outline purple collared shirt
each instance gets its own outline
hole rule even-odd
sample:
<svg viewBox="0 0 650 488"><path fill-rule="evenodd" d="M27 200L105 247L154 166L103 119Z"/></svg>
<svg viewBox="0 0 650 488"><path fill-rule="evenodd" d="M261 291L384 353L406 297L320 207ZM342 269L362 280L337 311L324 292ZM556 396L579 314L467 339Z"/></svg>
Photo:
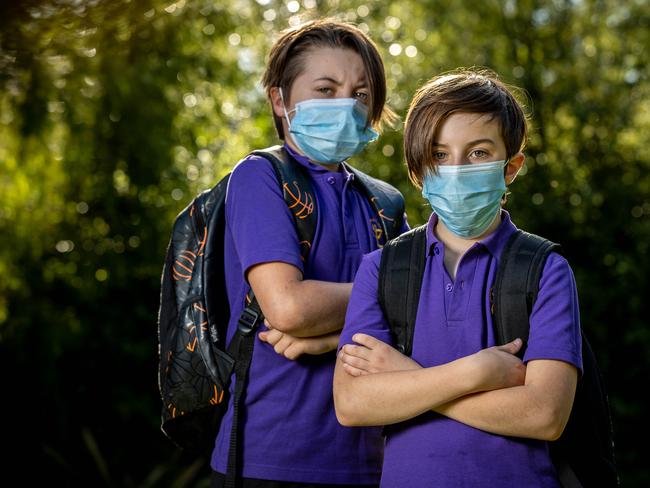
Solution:
<svg viewBox="0 0 650 488"><path fill-rule="evenodd" d="M450 487L483 486L559 487L555 469L549 457L547 442L490 434L432 412L428 412L408 421L388 427L381 484L391 488L423 486ZM444 266L444 244L436 239L432 231L438 220L434 213L429 220L427 232L427 255L414 335L412 357L424 367L440 365L471 354L496 344L490 308L489 290L495 276L499 257L509 237L516 229L507 212L502 210L502 221L498 228L486 238L469 249L460 261L455 280L451 279ZM530 337L524 360L551 359L568 362L580 370L582 366L578 302L574 277L566 260L553 252L546 261L540 281L540 290L530 317ZM340 344L353 343L352 336L360 331L392 345L389 327L378 302L377 294L378 272L381 254L380 250L365 256L356 276Z"/></svg>
<svg viewBox="0 0 650 488"><path fill-rule="evenodd" d="M272 346L256 339L243 410L243 477L298 482L339 484L375 484L379 481L383 441L379 428L345 428L337 422L333 406L332 385L335 352L318 356L304 356L293 362L275 353ZM312 182L317 209L317 226L307 265L303 264L293 217L284 199L273 168L267 160L256 156L247 157L236 166L231 175L226 202L226 226L225 239L226 281L232 314L228 331L229 339L234 333L248 287L244 274L254 265L269 262L283 262L294 266L303 272L304 278L334 282L352 282L363 255L379 247L372 225L377 219L366 198L352 186L353 175L346 171L332 172L292 152L293 157L307 169ZM212 456L211 468L222 473L226 471L232 416L232 401L221 425ZM307 196L303 194L298 196L303 201Z"/></svg>

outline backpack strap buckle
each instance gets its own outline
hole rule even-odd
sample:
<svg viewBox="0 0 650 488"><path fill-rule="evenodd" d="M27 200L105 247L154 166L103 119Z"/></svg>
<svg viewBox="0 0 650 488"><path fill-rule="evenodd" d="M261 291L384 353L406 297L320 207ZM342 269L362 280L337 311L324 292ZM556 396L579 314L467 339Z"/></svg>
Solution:
<svg viewBox="0 0 650 488"><path fill-rule="evenodd" d="M255 310L249 306L246 306L240 315L238 322L238 332L244 336L250 335L257 326L259 322L261 317L261 313Z"/></svg>

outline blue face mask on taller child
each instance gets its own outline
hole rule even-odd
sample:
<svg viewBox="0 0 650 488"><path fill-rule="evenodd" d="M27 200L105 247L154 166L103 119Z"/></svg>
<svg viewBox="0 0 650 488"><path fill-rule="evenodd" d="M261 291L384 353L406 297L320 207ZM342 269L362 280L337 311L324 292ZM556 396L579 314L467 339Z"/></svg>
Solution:
<svg viewBox="0 0 650 488"><path fill-rule="evenodd" d="M462 165L443 165L437 166L437 175L432 172L425 176L423 183L422 195L428 200L433 210L448 229L457 236L464 238L472 238L480 236L493 222L501 208L501 200L506 191L504 171L507 160L493 162Z"/></svg>
<svg viewBox="0 0 650 488"><path fill-rule="evenodd" d="M377 139L378 134L371 127L366 127L367 115L367 107L357 100L350 98L337 98L335 99L311 99L297 103L292 111L296 112L291 122L285 108L285 115L289 127L289 131L297 147L310 159L319 163L332 164L340 162L358 153L369 143Z"/></svg>

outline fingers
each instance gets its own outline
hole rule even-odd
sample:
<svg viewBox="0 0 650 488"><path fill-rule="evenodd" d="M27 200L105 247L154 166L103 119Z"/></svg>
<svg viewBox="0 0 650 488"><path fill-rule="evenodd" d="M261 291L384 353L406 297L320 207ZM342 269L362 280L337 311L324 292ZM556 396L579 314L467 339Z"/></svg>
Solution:
<svg viewBox="0 0 650 488"><path fill-rule="evenodd" d="M502 346L498 346L498 349L507 352L511 354L516 354L521 348L523 344L523 342L520 338L516 338L515 340Z"/></svg>
<svg viewBox="0 0 650 488"><path fill-rule="evenodd" d="M275 352L279 355L281 355L290 360L296 360L303 352L300 341L275 329L258 333L259 340L267 343L272 346Z"/></svg>
<svg viewBox="0 0 650 488"><path fill-rule="evenodd" d="M343 347L339 352L339 358L343 364L356 369L367 371L369 367L368 361L362 358L355 354L350 354L349 351L353 349L361 349L353 347L348 344Z"/></svg>
<svg viewBox="0 0 650 488"><path fill-rule="evenodd" d="M285 358L291 360L295 360L302 354L302 350L297 343L293 342L295 343L290 343L282 353Z"/></svg>
<svg viewBox="0 0 650 488"><path fill-rule="evenodd" d="M357 346L353 344L346 344L341 348L341 352L348 356L353 357L359 358L363 360L368 361L371 354L372 354L372 350L364 346Z"/></svg>
<svg viewBox="0 0 650 488"><path fill-rule="evenodd" d="M343 363L343 367L344 371L352 376L359 376L367 374L368 373L360 369L358 369L348 364Z"/></svg>
<svg viewBox="0 0 650 488"><path fill-rule="evenodd" d="M387 344L369 335L361 333L353 334L352 340L356 343L367 348L372 349L379 347Z"/></svg>
<svg viewBox="0 0 650 488"><path fill-rule="evenodd" d="M260 332L258 335L259 339L270 344L274 346L283 338L284 334L278 330L272 329L272 330Z"/></svg>
<svg viewBox="0 0 650 488"><path fill-rule="evenodd" d="M274 349L277 354L285 356L285 351L286 351L292 343L292 339L288 337L283 334L282 335L278 341L274 344Z"/></svg>

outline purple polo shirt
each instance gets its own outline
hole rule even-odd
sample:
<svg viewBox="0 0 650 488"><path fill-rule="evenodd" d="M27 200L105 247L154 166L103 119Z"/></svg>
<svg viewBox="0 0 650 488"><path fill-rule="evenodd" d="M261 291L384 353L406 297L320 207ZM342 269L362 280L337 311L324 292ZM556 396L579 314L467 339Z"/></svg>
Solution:
<svg viewBox="0 0 650 488"><path fill-rule="evenodd" d="M337 422L333 406L332 385L335 352L318 356L304 356L293 362L275 353L271 346L256 339L243 410L243 476L258 479L337 484L377 484L380 476L383 440L379 428L345 428ZM309 170L317 208L317 226L307 266L303 265L293 217L284 199L271 162L256 156L247 157L236 166L231 175L226 202L225 256L227 289L232 313L228 331L229 340L234 333L248 287L244 274L255 264L279 261L293 265L304 273L304 278L334 282L352 282L363 255L379 247L371 225L376 218L367 200L352 185L353 175L346 171L332 172L292 152L297 161ZM232 401L221 425L212 456L211 467L218 472L226 473L232 414Z"/></svg>
<svg viewBox="0 0 650 488"><path fill-rule="evenodd" d="M490 434L432 412L428 412L413 419L388 427L381 484L386 487L471 487L478 486L559 487L554 467L549 457L547 443L543 441ZM432 231L438 221L435 213L430 218L427 231L427 255L414 336L412 357L424 367L440 365L496 344L489 302L489 289L494 280L499 257L508 238L516 229L507 212L502 210L502 222L494 232L471 248L460 261L455 281L451 279L444 266L444 244L436 239ZM566 260L554 252L548 258L541 277L539 294L530 317L530 338L524 361L552 359L565 361L581 369L582 365L577 292L572 272ZM352 336L359 331L371 335L387 343L392 344L388 325L377 300L378 270L382 251L377 251L365 256L356 276L340 344L352 343Z"/></svg>

